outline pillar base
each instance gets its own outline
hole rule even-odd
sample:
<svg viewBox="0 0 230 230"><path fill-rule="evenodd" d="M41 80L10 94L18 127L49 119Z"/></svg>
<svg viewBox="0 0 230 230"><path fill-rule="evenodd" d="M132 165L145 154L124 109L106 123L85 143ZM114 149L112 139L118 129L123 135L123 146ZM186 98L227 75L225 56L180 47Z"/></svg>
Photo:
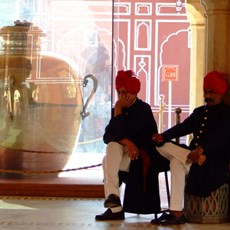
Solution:
<svg viewBox="0 0 230 230"><path fill-rule="evenodd" d="M219 223L230 222L229 213L229 184L226 183L218 189L216 191L212 192L211 196L207 197L200 197L187 194L185 194L185 214L188 222L199 223L203 223L207 224L214 223Z"/></svg>

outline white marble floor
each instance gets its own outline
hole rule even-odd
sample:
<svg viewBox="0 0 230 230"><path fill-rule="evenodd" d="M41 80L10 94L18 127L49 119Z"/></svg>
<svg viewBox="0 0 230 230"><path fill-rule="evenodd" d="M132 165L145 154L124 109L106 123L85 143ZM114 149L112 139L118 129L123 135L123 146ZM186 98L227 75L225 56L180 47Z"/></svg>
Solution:
<svg viewBox="0 0 230 230"><path fill-rule="evenodd" d="M103 199L91 198L73 198L25 197L0 197L0 229L3 230L75 230L99 230L128 229L126 230L143 229L172 230L172 229L185 230L230 230L230 223L222 224L187 224L175 226L155 226L150 224L150 222L153 217L152 215L146 215L126 214L126 219L123 221L113 221L99 222L94 219L95 215L103 211L102 202L103 204Z"/></svg>
<svg viewBox="0 0 230 230"><path fill-rule="evenodd" d="M115 230L122 229L133 230L140 229L171 230L175 229L182 230L230 230L230 223L220 224L193 224L187 223L183 225L173 226L159 226L151 225L150 222L154 216L152 215L139 215L127 213L124 221L107 221L103 222L99 221L95 221L95 215L104 212L103 203L104 199L100 198L90 198L68 197L64 198L56 197L41 197L9 196L0 196L0 230ZM165 185L164 175L160 174L160 192L162 201L161 202L163 207L167 208L167 199ZM100 171L98 171L97 179L102 183L101 180L102 175ZM121 195L124 190L121 187ZM97 173L94 172L95 176Z"/></svg>

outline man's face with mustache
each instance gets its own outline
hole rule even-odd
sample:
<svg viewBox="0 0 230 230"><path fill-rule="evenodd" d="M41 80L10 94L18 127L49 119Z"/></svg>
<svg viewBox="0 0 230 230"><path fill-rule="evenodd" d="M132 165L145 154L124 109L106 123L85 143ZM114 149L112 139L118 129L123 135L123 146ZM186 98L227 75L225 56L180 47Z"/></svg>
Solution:
<svg viewBox="0 0 230 230"><path fill-rule="evenodd" d="M207 89L205 90L204 91L204 97L206 104L210 107L218 104L222 102L223 95L216 93L215 92L213 89Z"/></svg>

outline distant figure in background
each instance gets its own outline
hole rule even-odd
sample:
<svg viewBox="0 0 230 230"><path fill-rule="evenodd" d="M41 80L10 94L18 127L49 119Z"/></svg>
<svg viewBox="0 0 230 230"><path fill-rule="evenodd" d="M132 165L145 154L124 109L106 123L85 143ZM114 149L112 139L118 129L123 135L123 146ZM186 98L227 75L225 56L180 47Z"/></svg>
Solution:
<svg viewBox="0 0 230 230"><path fill-rule="evenodd" d="M174 126L161 134L157 134L153 135L153 140L159 147L157 148L160 154L170 160L171 182L171 189L170 210L169 214L165 213L160 217L151 221L152 224L161 224L165 225L174 224L182 224L186 222L183 212L184 194L184 189L189 194L202 197L206 197L227 182L228 169L228 165L230 161L230 107L223 102L223 97L228 87L228 85L224 75L216 71L211 71L204 77L203 88L206 105L196 108L190 116L181 123ZM189 147L183 148L169 141L174 138L184 136L189 134L193 134L193 138L190 143ZM185 178L187 174L187 181L185 186Z"/></svg>
<svg viewBox="0 0 230 230"><path fill-rule="evenodd" d="M131 70L126 71L120 70L117 74L115 82L116 89L118 94L118 98L112 111L112 116L107 126L103 137L104 141L107 145L106 154L103 160L104 184L105 198L104 207L108 209L103 213L95 216L95 220L123 220L125 217L124 212L131 212L141 214L157 213L160 212L160 201L158 181L158 173L163 169L167 170L169 162L156 151L156 147L152 140L152 135L157 132L157 127L150 105L137 98L137 95L140 90L141 85L139 80ZM126 182L125 194L123 208L121 203L119 187L122 182Z"/></svg>

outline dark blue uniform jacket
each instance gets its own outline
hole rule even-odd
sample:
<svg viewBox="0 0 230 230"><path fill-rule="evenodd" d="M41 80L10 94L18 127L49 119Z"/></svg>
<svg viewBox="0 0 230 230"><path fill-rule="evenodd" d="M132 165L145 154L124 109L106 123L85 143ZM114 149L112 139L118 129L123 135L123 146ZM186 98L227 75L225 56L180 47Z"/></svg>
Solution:
<svg viewBox="0 0 230 230"><path fill-rule="evenodd" d="M158 172L164 170L168 170L169 166L169 162L158 153L152 140L152 135L157 132L157 125L152 113L151 107L146 103L139 99L137 99L134 104L122 111L122 114L115 117L114 118L112 109L112 117L108 125L105 130L104 141L107 144L112 141L118 142L124 138L128 138L140 149L148 154L151 164L145 179L143 176L143 161L141 158L131 161L130 170L128 174L120 172L121 177L119 178L126 184L123 208L125 212L144 214L157 213L160 211L160 199L159 195ZM146 180L146 188L144 185L144 180Z"/></svg>
<svg viewBox="0 0 230 230"><path fill-rule="evenodd" d="M192 134L193 137L190 143L189 148L192 150L198 145L202 147L206 156L206 162L201 166L193 163L187 178L186 188L186 192L190 194L204 197L208 196L215 190L227 182L228 174L228 165L230 161L230 107L222 103L209 108L206 106L202 106L195 109L192 114L181 123L171 128L163 133L166 138L171 139L189 134Z"/></svg>

